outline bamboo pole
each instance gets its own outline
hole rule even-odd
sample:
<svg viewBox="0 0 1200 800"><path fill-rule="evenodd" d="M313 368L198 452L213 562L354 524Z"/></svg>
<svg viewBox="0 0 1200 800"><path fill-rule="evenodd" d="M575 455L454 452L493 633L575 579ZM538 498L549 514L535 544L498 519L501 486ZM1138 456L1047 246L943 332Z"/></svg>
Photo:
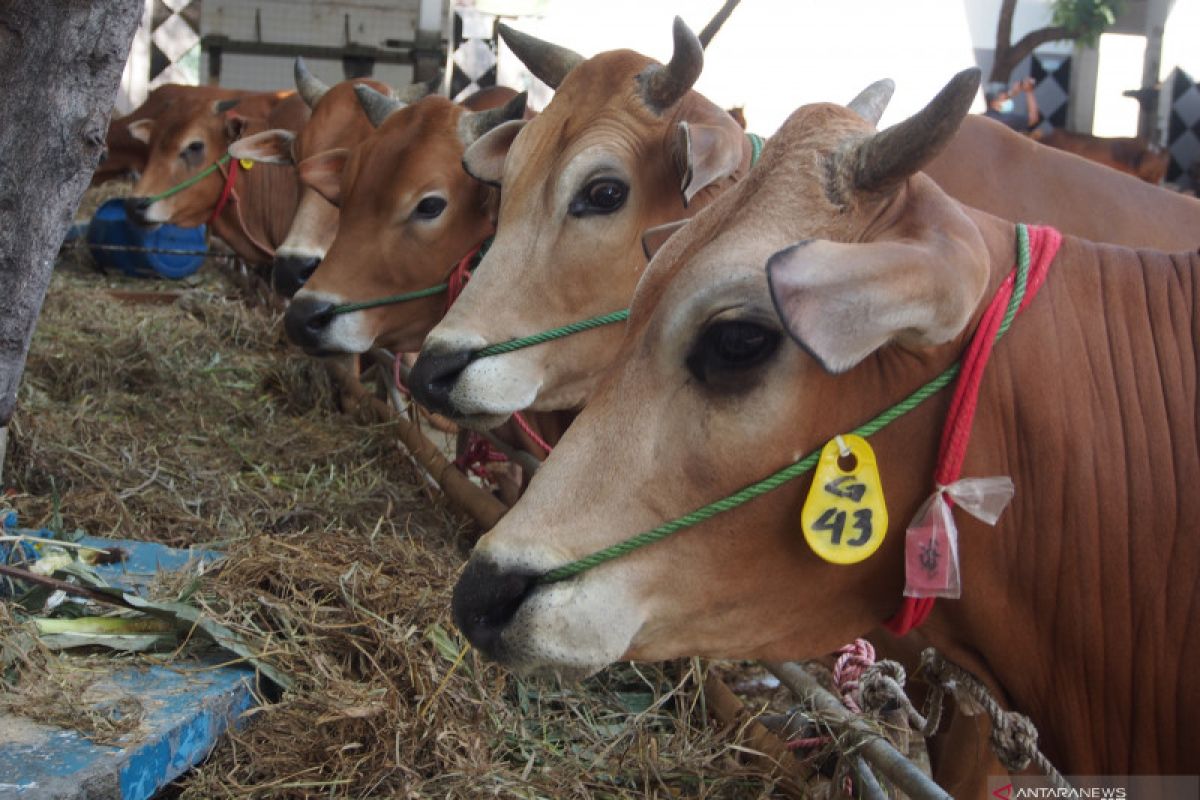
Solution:
<svg viewBox="0 0 1200 800"><path fill-rule="evenodd" d="M426 437L416 425L402 416L390 406L369 393L356 378L342 365L327 361L324 366L340 387L351 408L373 420L394 425L401 441L413 457L430 475L442 490L449 501L458 506L478 523L485 531L494 526L508 509L503 503L486 490L474 484L447 459L435 444Z"/></svg>

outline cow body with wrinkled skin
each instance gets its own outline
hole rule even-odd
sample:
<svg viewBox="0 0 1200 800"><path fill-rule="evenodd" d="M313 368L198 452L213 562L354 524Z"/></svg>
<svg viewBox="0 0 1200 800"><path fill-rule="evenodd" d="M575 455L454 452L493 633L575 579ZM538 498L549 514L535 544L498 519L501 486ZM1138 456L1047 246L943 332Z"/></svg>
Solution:
<svg viewBox="0 0 1200 800"><path fill-rule="evenodd" d="M146 170L125 202L130 219L144 225L168 223L189 227L205 223L216 209L226 180L222 171L213 172L190 187L157 201L151 198L182 183L219 159L239 137L275 127L299 131L309 118L309 108L294 92L273 107L265 117L249 117L241 113L243 99L215 101L197 98L176 102L155 120L142 121L131 126L131 132L147 141L150 155ZM239 171L231 198L212 222L212 231L249 264L270 264L276 248L286 236L298 203L299 185L294 167L262 165ZM253 111L257 106L252 103L247 107Z"/></svg>
<svg viewBox="0 0 1200 800"><path fill-rule="evenodd" d="M749 176L663 245L638 287L621 356L520 502L480 542L454 593L454 618L478 648L520 671L590 671L616 660L691 656L790 659L818 656L878 625L898 609L904 584L904 527L928 496L950 393L944 390L872 437L892 523L878 552L855 566L827 564L808 549L796 525L810 481L801 478L725 514L560 583L539 584L536 577L739 490L890 407L960 358L987 305L1017 260L1014 224L957 203L917 170L944 148L975 95L978 71L961 74L917 117L880 134L850 109L823 104L804 107L790 117ZM1029 715L1039 730L1039 746L1064 774L1193 774L1200 757L1199 639L1190 634L1200 613L1200 494L1200 397L1200 254L1135 251L1066 237L1041 289L996 348L983 380L964 476L1011 475L1017 495L994 529L958 513L963 598L938 602L921 633L949 658L976 673L1005 705ZM636 438L624 435L633 417L643 422Z"/></svg>
<svg viewBox="0 0 1200 800"><path fill-rule="evenodd" d="M481 347L626 307L645 262L640 239L643 229L689 216L743 174L736 168L684 207L679 188L686 175L678 170L690 159L701 169L733 145L686 154L676 146L676 125L707 100L689 91L677 107L659 115L639 93L639 78L652 62L623 50L587 59L501 28L510 46L542 79L562 84L544 113L514 136L497 131L468 151L466 165L505 185L498 234L476 280L430 337L414 370L414 390L423 404L465 425L488 427L517 409L579 409L601 371L612 361L621 337L616 325L546 344L473 361L469 354ZM1172 250L1200 244L1200 201L1158 188L1036 143L987 118L972 116L926 171L957 200L1007 218L1054 224L1067 232L1099 241ZM628 202L605 215L578 216L571 207L595 171L628 184ZM547 67L543 51L558 53Z"/></svg>

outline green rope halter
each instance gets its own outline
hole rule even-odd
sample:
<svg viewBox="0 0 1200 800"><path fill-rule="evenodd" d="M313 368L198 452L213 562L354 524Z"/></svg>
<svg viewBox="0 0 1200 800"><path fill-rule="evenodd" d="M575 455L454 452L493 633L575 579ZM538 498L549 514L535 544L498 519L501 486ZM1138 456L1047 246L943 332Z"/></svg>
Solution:
<svg viewBox="0 0 1200 800"><path fill-rule="evenodd" d="M503 354L551 341L613 323L627 320L630 309L626 308L548 329L531 335L515 338L487 346L473 353L472 360ZM751 166L755 165L759 159L764 145L764 137L751 133L745 134L751 146Z"/></svg>
<svg viewBox="0 0 1200 800"><path fill-rule="evenodd" d="M335 305L328 313L333 316L421 299L443 293L450 287L447 281L427 288L388 296L376 299ZM472 259L472 263L469 268L472 272L478 265L490 247L494 237L488 237L482 244Z"/></svg>
<svg viewBox="0 0 1200 800"><path fill-rule="evenodd" d="M230 161L232 156L227 152L213 163L195 175L172 187L158 194L145 198L150 204L172 196L194 185L218 170Z"/></svg>
<svg viewBox="0 0 1200 800"><path fill-rule="evenodd" d="M719 514L736 508L789 482L813 469L819 459L821 451L819 447L800 460L759 481L749 485L734 493L666 523L545 573L537 581L544 584L566 580L602 564L659 541L681 530L692 527ZM909 412L953 381L960 371L961 363L956 363L899 402L853 430L853 434L868 438ZM1027 227L1018 223L1016 227L1018 260L1014 288L1004 317L995 337L997 342L1008 329L1025 295L1030 264L1030 249Z"/></svg>

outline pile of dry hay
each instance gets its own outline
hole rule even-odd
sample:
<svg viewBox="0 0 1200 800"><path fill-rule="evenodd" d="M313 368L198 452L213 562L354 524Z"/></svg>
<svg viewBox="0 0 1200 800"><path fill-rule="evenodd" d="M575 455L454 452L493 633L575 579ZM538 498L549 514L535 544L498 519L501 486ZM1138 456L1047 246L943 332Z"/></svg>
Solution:
<svg viewBox="0 0 1200 800"><path fill-rule="evenodd" d="M298 681L294 690L252 713L246 728L228 738L204 766L180 782L183 796L638 797L764 797L776 792L774 780L745 764L737 731L718 730L707 718L696 664L614 668L578 687L523 683L468 651L448 620L448 595L465 553L465 523L430 494L384 426L367 428L337 413L323 372L284 345L275 318L246 308L225 283L210 277L169 305L129 305L109 297L103 287L114 282L77 267L57 273L33 344L5 478L22 492L11 500L27 525L60 524L94 533L180 544L221 541L229 556L190 599L257 644L258 651Z"/></svg>

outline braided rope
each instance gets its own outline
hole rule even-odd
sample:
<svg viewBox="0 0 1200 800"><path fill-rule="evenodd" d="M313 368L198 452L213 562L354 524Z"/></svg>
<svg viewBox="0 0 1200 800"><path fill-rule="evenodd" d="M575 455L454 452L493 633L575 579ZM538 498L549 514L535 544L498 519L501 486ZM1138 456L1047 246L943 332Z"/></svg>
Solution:
<svg viewBox="0 0 1200 800"><path fill-rule="evenodd" d="M750 163L752 168L757 163L761 155L765 141L762 136L752 133L747 132L745 135L749 141L751 146L751 159Z"/></svg>
<svg viewBox="0 0 1200 800"><path fill-rule="evenodd" d="M484 347L473 354L475 359L508 353L517 350L551 341L588 330L628 319L630 309L622 309L579 321L570 323L527 336L516 338Z"/></svg>
<svg viewBox="0 0 1200 800"><path fill-rule="evenodd" d="M800 460L757 482L751 484L732 494L675 519L545 573L538 579L538 583L553 583L571 578L602 564L664 539L679 531L695 526L722 513L739 507L805 474L815 467L821 452L819 447ZM959 361L902 400L856 428L851 433L868 438L911 411L953 381L962 368ZM1026 226L1017 224L1018 259L1015 284L1004 319L996 335L997 341L1003 336L1024 299L1030 262L1029 241Z"/></svg>
<svg viewBox="0 0 1200 800"><path fill-rule="evenodd" d="M158 194L146 198L151 204L158 201L172 196L194 185L218 170L230 161L232 156L227 152L213 163L195 175L172 187Z"/></svg>
<svg viewBox="0 0 1200 800"><path fill-rule="evenodd" d="M1023 714L1002 709L983 684L972 674L947 660L936 649L928 648L922 652L920 665L922 671L927 673L936 692L953 694L961 704L963 694L987 712L992 722L990 741L991 746L1004 768L1014 773L1024 771L1031 763L1046 775L1055 788L1070 791L1071 785L1038 748L1038 731L1030 719Z"/></svg>
<svg viewBox="0 0 1200 800"><path fill-rule="evenodd" d="M451 288L451 280L426 288L370 300L339 304L332 307L328 313L333 316L416 300L444 293ZM468 256L474 263L468 269L473 270L480 262L490 247L493 237L489 237ZM456 278L461 284L465 284L465 280ZM458 270L457 263L451 275Z"/></svg>

